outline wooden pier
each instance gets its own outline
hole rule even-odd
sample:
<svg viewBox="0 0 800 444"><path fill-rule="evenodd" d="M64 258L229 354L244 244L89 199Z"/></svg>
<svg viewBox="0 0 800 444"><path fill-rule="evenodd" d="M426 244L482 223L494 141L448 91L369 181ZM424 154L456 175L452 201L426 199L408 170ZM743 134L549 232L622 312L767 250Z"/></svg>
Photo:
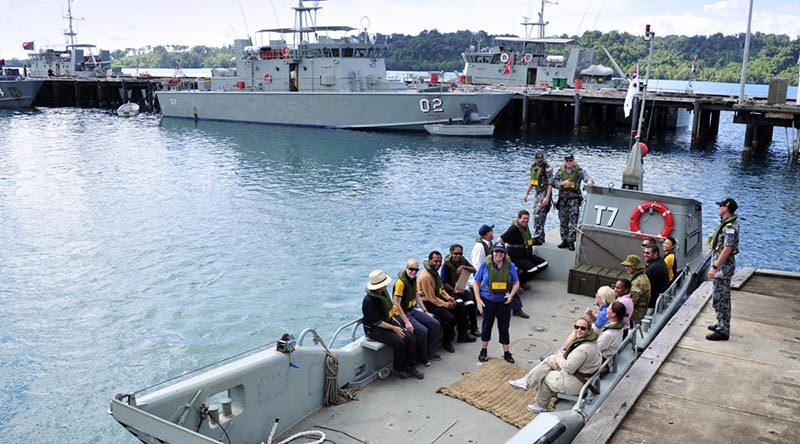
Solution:
<svg viewBox="0 0 800 444"><path fill-rule="evenodd" d="M117 109L120 105L129 101L139 104L142 110L146 112L160 112L155 92L162 90L170 79L159 78L115 77L105 78L49 78L45 80L33 104L34 106L51 107L73 107L84 108Z"/></svg>
<svg viewBox="0 0 800 444"><path fill-rule="evenodd" d="M737 97L728 95L702 94L690 92L675 92L651 91L647 92L643 132L649 136L657 135L677 127L682 113L691 112L691 142L693 146L704 144L715 137L719 131L720 112L727 111L735 113L733 122L747 125L742 151L748 154L751 150L764 149L770 144L774 127L800 128L800 106L795 102L770 103L766 98L749 98L740 106ZM570 129L575 133L588 132L599 133L612 131L621 126L629 126L635 129L640 107L638 94L630 116L626 118L623 111L626 91L609 88L595 89L567 89L555 90L519 89L508 88L518 93L503 116L503 120L510 120L524 131L538 127ZM798 144L796 142L793 154L797 157Z"/></svg>

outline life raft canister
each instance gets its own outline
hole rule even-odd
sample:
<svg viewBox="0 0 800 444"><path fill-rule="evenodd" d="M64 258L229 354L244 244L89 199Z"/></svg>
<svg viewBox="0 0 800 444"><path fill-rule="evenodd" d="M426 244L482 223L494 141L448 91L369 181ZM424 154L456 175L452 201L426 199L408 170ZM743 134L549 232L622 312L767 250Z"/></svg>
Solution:
<svg viewBox="0 0 800 444"><path fill-rule="evenodd" d="M272 74L269 72L265 74L263 80L264 78L264 83L269 84L273 83L272 82Z"/></svg>
<svg viewBox="0 0 800 444"><path fill-rule="evenodd" d="M674 220L672 212L664 203L655 200L642 203L636 208L633 211L630 218L630 231L641 234L638 237L643 238L650 237L642 234L639 222L642 215L646 212L654 210L660 214L664 220L664 226L659 236L663 238L669 237L672 233L674 229Z"/></svg>

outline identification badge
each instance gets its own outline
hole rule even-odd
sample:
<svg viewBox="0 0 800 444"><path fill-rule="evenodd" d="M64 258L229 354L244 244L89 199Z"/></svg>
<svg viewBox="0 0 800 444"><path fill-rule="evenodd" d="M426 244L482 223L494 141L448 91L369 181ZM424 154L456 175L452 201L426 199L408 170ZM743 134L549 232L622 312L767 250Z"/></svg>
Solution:
<svg viewBox="0 0 800 444"><path fill-rule="evenodd" d="M526 246L532 246L533 244L533 239L530 239L526 240Z"/></svg>
<svg viewBox="0 0 800 444"><path fill-rule="evenodd" d="M539 181L536 179L532 179L530 182L531 185L533 186L537 186L539 185Z"/></svg>
<svg viewBox="0 0 800 444"><path fill-rule="evenodd" d="M506 290L507 286L507 283L501 282L492 282L491 285L491 289L494 290Z"/></svg>

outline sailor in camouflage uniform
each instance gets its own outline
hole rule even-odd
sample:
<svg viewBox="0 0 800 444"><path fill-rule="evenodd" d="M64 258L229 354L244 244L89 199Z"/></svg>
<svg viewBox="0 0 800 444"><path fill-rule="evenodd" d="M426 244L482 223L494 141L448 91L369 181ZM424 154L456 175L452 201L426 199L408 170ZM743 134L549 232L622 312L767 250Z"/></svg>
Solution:
<svg viewBox="0 0 800 444"><path fill-rule="evenodd" d="M713 280L712 304L716 312L717 323L708 327L713 332L705 336L707 340L715 341L728 340L730 332L731 304L731 279L735 271L735 255L738 254L739 230L738 217L735 213L738 208L737 203L731 197L717 203L721 222L712 236L709 240L712 253L712 264L708 272L708 278Z"/></svg>
<svg viewBox="0 0 800 444"><path fill-rule="evenodd" d="M647 313L649 301L651 297L651 285L649 279L645 273L645 268L640 259L637 255L628 255L625 260L621 263L626 269L630 276L629 278L631 282L630 296L634 303L634 310L630 318L631 329L642 320Z"/></svg>
<svg viewBox="0 0 800 444"><path fill-rule="evenodd" d="M523 202L528 202L528 197L531 190L534 190L533 223L533 245L543 245L545 238L545 231L544 231L547 215L551 208L552 186L553 171L544 158L544 153L540 150L536 150L533 161L530 168L530 180L523 198Z"/></svg>
<svg viewBox="0 0 800 444"><path fill-rule="evenodd" d="M565 154L565 161L554 176L552 183L553 187L559 189L559 198L556 206L558 210L560 225L560 232L562 241L557 248L568 248L571 250L575 250L576 231L579 215L579 211L582 200L580 186L581 182L586 182L587 186L594 186L593 181L583 169L574 162L574 156L570 153Z"/></svg>

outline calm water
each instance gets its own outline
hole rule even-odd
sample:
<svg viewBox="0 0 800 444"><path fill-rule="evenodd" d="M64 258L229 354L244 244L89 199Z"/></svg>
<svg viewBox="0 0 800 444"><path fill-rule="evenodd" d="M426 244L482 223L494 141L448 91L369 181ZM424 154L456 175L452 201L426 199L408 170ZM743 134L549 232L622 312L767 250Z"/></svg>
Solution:
<svg viewBox="0 0 800 444"><path fill-rule="evenodd" d="M357 317L366 275L378 266L395 275L407 257L422 257L433 249L445 250L453 241L470 245L480 223L495 223L503 230L521 207L532 150L541 146L551 161L571 149L598 184L619 183L627 152L625 135L607 138L507 134L493 140L440 139L427 136L180 121L143 116L125 121L102 111L47 109L35 113L0 113L0 382L0 442L134 442L106 413L109 399L117 392L132 391L278 338L281 333L315 325L327 338L339 324ZM704 229L709 234L716 224L715 200L730 194L740 202L742 233L740 265L797 270L800 256L795 228L800 215L800 180L797 166L787 163L787 143L782 129L776 129L773 145L767 154L744 159L740 155L744 126L731 124L732 115L724 114L719 139L705 147L690 149L688 127L648 143L646 189L687 196L704 202ZM555 212L550 214L548 229L556 226Z"/></svg>

